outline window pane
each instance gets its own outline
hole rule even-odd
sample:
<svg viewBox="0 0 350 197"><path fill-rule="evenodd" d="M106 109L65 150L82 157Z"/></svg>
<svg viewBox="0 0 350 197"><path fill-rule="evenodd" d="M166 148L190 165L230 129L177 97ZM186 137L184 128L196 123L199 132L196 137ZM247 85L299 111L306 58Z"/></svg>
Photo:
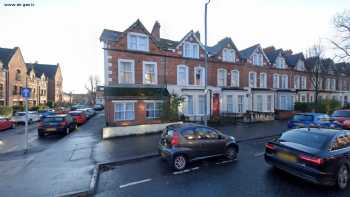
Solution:
<svg viewBox="0 0 350 197"><path fill-rule="evenodd" d="M201 114L205 114L205 96L201 95L199 96L198 97L199 109L198 113Z"/></svg>
<svg viewBox="0 0 350 197"><path fill-rule="evenodd" d="M193 114L193 97L191 96L186 97L188 98L187 107L187 113L189 114Z"/></svg>
<svg viewBox="0 0 350 197"><path fill-rule="evenodd" d="M227 112L233 112L233 96L231 95L227 95Z"/></svg>

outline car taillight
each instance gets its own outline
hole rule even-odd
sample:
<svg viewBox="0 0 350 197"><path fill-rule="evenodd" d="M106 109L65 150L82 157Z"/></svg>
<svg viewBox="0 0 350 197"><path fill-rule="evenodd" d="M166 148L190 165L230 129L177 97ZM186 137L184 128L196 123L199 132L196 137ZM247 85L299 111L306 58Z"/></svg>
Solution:
<svg viewBox="0 0 350 197"><path fill-rule="evenodd" d="M178 145L180 142L180 137L178 133L174 132L171 140L171 145L174 146Z"/></svg>
<svg viewBox="0 0 350 197"><path fill-rule="evenodd" d="M269 143L268 142L265 146L266 149L273 150L275 149L275 146L273 144Z"/></svg>
<svg viewBox="0 0 350 197"><path fill-rule="evenodd" d="M300 155L299 158L304 161L308 162L312 164L319 165L323 164L324 160L321 158L317 157L313 157L304 155Z"/></svg>

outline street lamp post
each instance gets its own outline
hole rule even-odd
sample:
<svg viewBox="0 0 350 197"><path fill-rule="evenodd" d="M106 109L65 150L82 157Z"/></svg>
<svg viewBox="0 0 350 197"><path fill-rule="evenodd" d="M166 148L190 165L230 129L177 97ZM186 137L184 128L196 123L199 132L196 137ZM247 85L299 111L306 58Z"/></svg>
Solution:
<svg viewBox="0 0 350 197"><path fill-rule="evenodd" d="M208 104L207 100L207 96L208 90L207 91L208 81L208 59L207 42L207 7L210 2L210 0L207 0L209 1L205 3L205 36L205 90L204 88L205 96L205 109L204 122L205 126L207 126L208 116L208 109L207 104Z"/></svg>

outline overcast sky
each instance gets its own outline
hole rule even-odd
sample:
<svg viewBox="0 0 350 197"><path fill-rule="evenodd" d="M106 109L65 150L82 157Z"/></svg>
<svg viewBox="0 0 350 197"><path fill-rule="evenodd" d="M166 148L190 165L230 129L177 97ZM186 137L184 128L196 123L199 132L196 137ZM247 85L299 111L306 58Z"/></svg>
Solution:
<svg viewBox="0 0 350 197"><path fill-rule="evenodd" d="M94 1L80 0L0 0L0 47L12 48L17 46L21 48L25 61L52 64L59 62L62 67L64 82L64 90L76 93L86 92L84 87L89 75L98 75L103 82L103 52L99 38L103 28L123 31L139 18L150 32L154 23L157 19L161 25L161 37L176 40L180 40L190 29L200 30L203 41L204 31L204 0L98 0ZM350 0L211 0L208 9L208 44L213 45L224 37L231 37L239 50L258 43L265 47L273 45L278 48L291 49L295 52L303 52L320 39L331 38L334 34L332 23L332 18L337 12L341 12L346 8L350 8ZM27 3L35 3L34 7L5 7L3 3ZM330 48L328 53L332 53Z"/></svg>

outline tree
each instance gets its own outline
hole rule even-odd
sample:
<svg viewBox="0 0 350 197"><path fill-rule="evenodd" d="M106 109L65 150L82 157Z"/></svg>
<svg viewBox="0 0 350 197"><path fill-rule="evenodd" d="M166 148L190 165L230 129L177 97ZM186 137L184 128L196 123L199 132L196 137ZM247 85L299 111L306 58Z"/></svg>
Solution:
<svg viewBox="0 0 350 197"><path fill-rule="evenodd" d="M94 76L90 75L87 83L85 86L85 87L87 90L88 97L89 101L89 104L93 105L96 104L96 94L97 86L98 86L100 82L98 77L96 76Z"/></svg>
<svg viewBox="0 0 350 197"><path fill-rule="evenodd" d="M350 10L345 10L344 12L340 13L337 14L333 19L333 23L335 27L337 34L335 40L330 41L335 47L340 52L336 54L336 56L337 60L341 61L349 61L350 59Z"/></svg>
<svg viewBox="0 0 350 197"><path fill-rule="evenodd" d="M305 66L309 77L311 82L312 88L314 92L314 103L318 103L319 92L321 88L322 79L324 64L323 66L324 61L322 61L323 51L323 50L320 44L315 44L314 46L310 48L306 51L306 55Z"/></svg>

